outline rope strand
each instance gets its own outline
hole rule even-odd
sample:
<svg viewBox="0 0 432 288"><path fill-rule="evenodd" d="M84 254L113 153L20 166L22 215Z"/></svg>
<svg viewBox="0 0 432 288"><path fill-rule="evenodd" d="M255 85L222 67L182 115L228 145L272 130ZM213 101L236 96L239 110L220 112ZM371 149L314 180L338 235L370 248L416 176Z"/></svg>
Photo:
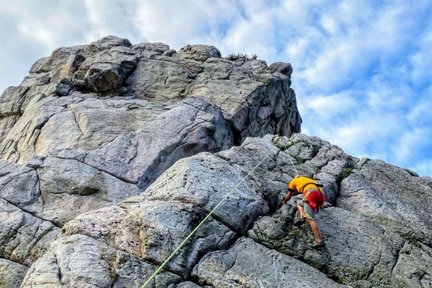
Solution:
<svg viewBox="0 0 432 288"><path fill-rule="evenodd" d="M204 223L207 219L211 217L212 215L219 207L242 182L254 172L256 168L260 166L263 161L269 156L267 154L240 182L239 182L234 188L233 188L228 192L225 195L222 199L207 215L191 232L177 247L166 259L158 268L146 281L142 286L141 288L144 288L152 282L156 276L168 263L179 251L195 233Z"/></svg>
<svg viewBox="0 0 432 288"><path fill-rule="evenodd" d="M299 176L299 174L291 158L291 155L289 155L290 157L289 158L292 166L295 170L296 174L296 176Z"/></svg>

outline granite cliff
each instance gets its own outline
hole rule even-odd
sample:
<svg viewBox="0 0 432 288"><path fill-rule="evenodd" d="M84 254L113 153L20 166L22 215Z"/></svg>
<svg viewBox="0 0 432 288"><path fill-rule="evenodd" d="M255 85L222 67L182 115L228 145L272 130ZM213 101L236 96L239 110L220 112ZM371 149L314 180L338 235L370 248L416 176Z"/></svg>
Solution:
<svg viewBox="0 0 432 288"><path fill-rule="evenodd" d="M0 99L0 287L139 287L228 192L232 193L148 287L192 288L197 287L432 287L432 179L378 160L357 158L324 140L300 134L301 118L297 109L295 92L290 88L292 68L290 64L278 62L268 66L265 62L242 55L223 57L216 47L204 45L189 45L177 51L162 43L144 43L133 45L126 39L110 36L87 45L60 48L36 62L20 86L6 88ZM309 227L293 225L295 210L293 202L281 205L288 183L298 173L318 179L325 185L328 202L318 216L327 247L311 249Z"/></svg>

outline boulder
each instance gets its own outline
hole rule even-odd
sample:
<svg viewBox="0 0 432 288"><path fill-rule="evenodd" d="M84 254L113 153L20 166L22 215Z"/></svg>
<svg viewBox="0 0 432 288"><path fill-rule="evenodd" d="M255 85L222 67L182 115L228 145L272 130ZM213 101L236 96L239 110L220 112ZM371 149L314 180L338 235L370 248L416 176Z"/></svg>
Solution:
<svg viewBox="0 0 432 288"><path fill-rule="evenodd" d="M93 91L102 93L117 89L122 85L123 81L123 77L122 72L120 66L106 63L96 63L91 65L86 74L84 80L88 88Z"/></svg>
<svg viewBox="0 0 432 288"><path fill-rule="evenodd" d="M52 241L56 239L60 231L52 222L42 219L31 214L0 198L0 258L10 260L25 266L29 266L37 259L44 254L49 247Z"/></svg>
<svg viewBox="0 0 432 288"><path fill-rule="evenodd" d="M188 45L180 49L180 51L174 56L184 59L190 59L203 62L210 58L218 58L222 57L220 52L216 47L207 45Z"/></svg>
<svg viewBox="0 0 432 288"><path fill-rule="evenodd" d="M431 286L432 280L432 251L431 247L420 243L421 244L406 243L399 252L398 258L393 270L394 279L393 283L394 287L426 287Z"/></svg>
<svg viewBox="0 0 432 288"><path fill-rule="evenodd" d="M199 279L200 284L209 284L215 287L322 287L348 287L339 284L331 280L323 273L302 262L291 257L267 248L255 242L249 238L241 238L230 250L213 252L206 255L194 269L193 275Z"/></svg>
<svg viewBox="0 0 432 288"><path fill-rule="evenodd" d="M142 191L136 185L124 182L109 174L74 159L65 159L54 157L48 157L37 170L40 182L40 189L42 193L43 205L33 208L36 214L55 223L59 226L63 226L68 221L83 213L117 203L128 197L140 194Z"/></svg>
<svg viewBox="0 0 432 288"><path fill-rule="evenodd" d="M288 76L292 76L291 75L293 71L293 67L289 63L278 62L271 64L268 68L271 73L280 73Z"/></svg>
<svg viewBox="0 0 432 288"><path fill-rule="evenodd" d="M21 287L114 287L118 288L123 287L138 287L156 270L155 266L149 263L143 261L138 257L106 245L103 241L98 241L90 237L82 235L74 235L55 243L52 247L52 251L39 258L29 270L23 282ZM179 276L169 272L161 272L148 287L166 287L173 283L177 283L182 281Z"/></svg>
<svg viewBox="0 0 432 288"><path fill-rule="evenodd" d="M137 184L142 190L151 183L164 171L179 159L204 151L217 151L229 147L232 143L232 134L229 126L217 108L199 99L186 99L174 107L159 115L153 117L141 125L139 131L127 133L121 135L103 147L86 153L85 162L90 165L126 181Z"/></svg>
<svg viewBox="0 0 432 288"><path fill-rule="evenodd" d="M148 263L158 266L179 247L178 252L164 269L194 283L172 282L170 288L178 285L222 287L285 287L286 283L293 287L312 285L322 287L396 287L428 285L430 272L430 247L425 236L407 233L406 227L397 221L385 221L373 214L364 213L345 205L344 183L367 167L365 161L347 155L340 148L318 138L295 133L291 138L269 135L262 138L249 138L240 146L212 154L207 152L179 160L157 178L142 194L125 199L119 204L80 215L63 226L63 235L53 242L52 247L76 237L89 237L117 251L121 251ZM334 190L334 204L328 204L318 215L317 219L327 246L318 250L311 248L313 238L307 226L294 227L295 202L302 198L296 197L286 205L282 205L282 199L287 191L287 183L298 173L311 177L322 176ZM28 279L49 273L49 268L35 261L27 275ZM405 189L413 189L403 183L420 180L429 185L429 178L421 178L408 173L405 178L393 175ZM213 215L197 229L184 246L178 246L211 210ZM89 256L95 248L90 245L78 253ZM77 270L73 273L77 279L87 277L86 272ZM50 248L41 259L51 254L67 254ZM378 201L373 194L364 194L365 201ZM62 255L60 261L67 267L72 259ZM388 173L404 173L407 171L382 168ZM130 277L146 281L135 272L131 272ZM24 282L26 288L32 282Z"/></svg>
<svg viewBox="0 0 432 288"><path fill-rule="evenodd" d="M28 269L29 268L25 266L15 262L5 259L0 258L0 287L3 288L14 287L18 287L21 285L22 281L23 280Z"/></svg>
<svg viewBox="0 0 432 288"><path fill-rule="evenodd" d="M176 201L143 201L132 198L118 207L110 207L80 216L66 224L63 229L65 235L86 235L101 241L116 249L135 255L141 259L150 263L160 264L178 247L181 242L205 216L203 212L192 205ZM169 264L167 269L184 277L188 277L191 270L201 256L209 251L227 248L233 241L235 234L216 220L212 220L205 223L202 228ZM64 259L65 262L71 259Z"/></svg>
<svg viewBox="0 0 432 288"><path fill-rule="evenodd" d="M432 219L428 216L432 214L432 208L428 201L432 196L432 188L430 179L422 177L413 176L410 172L403 169L379 160L368 160L360 162L350 175L342 181L341 186L340 195L337 201L337 205L347 210L353 211L367 216L384 225L395 228L394 230L405 235L405 237L416 239L428 245L432 245Z"/></svg>
<svg viewBox="0 0 432 288"><path fill-rule="evenodd" d="M368 283L372 286L384 285L388 287L397 282L393 268L398 260L398 256L406 241L398 234L394 233L361 215L350 212L337 207L329 207L321 211L317 220L326 243L326 247L319 250L311 249L313 238L306 224L299 228L293 226L293 219L294 205L286 211L279 211L271 217L264 217L254 223L254 227L248 232L249 236L268 247L297 258L306 263L322 271L337 282L356 287Z"/></svg>

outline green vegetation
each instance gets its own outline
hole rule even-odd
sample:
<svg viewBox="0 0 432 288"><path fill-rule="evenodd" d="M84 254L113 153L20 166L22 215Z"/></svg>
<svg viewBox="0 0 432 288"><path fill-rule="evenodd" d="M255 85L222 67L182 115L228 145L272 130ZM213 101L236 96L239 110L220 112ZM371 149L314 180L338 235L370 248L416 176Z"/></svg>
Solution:
<svg viewBox="0 0 432 288"><path fill-rule="evenodd" d="M343 168L341 178L342 176L342 180L343 179L347 178L351 173L352 175L352 173L354 169L352 168Z"/></svg>

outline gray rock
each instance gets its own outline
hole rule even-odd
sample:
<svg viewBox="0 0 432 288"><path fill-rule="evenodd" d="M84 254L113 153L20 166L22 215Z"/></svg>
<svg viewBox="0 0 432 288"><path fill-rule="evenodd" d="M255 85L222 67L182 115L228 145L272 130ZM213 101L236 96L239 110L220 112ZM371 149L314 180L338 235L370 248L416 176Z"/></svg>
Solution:
<svg viewBox="0 0 432 288"><path fill-rule="evenodd" d="M300 118L296 106L294 93L289 87L289 80L285 75L273 76L265 70L266 65L263 61L249 60L239 63L220 58L220 53L214 46L196 45L186 46L176 53L177 57L168 57L160 55L170 50L167 45L160 43L143 43L132 47L128 40L112 36L109 36L90 44L56 49L52 54L37 61L20 87L7 89L1 97L0 114L6 117L14 117L7 121L1 120L7 131L2 131L0 149L3 158L15 162L24 164L36 154L45 156L33 150L36 143L45 153L59 142L45 143L41 140L52 137L64 138L58 149L81 148L74 145L76 141L83 143L83 139L93 142L93 137L81 137L72 116L82 116L76 113L71 114L68 105L73 104L70 100L44 100L45 96L73 96L75 100L80 99L82 106L87 106L87 99L99 95L107 97L127 95L163 104L175 104L187 97L200 98L220 108L233 129L235 143L239 144L249 135L261 136L267 133L278 133L287 135L300 130ZM64 134L58 131L71 131L67 139L53 134ZM58 127L59 121L65 125L66 130L58 129L53 133L53 127ZM124 123L137 122L128 120ZM43 130L45 124L49 125ZM37 140L42 142L33 143Z"/></svg>
<svg viewBox="0 0 432 288"><path fill-rule="evenodd" d="M97 53L87 58L86 59L79 68L77 72L73 74L73 79L84 80L87 89L99 93L106 93L112 91L114 91L122 86L125 80L135 68L137 60L134 51L130 48L120 46L122 47L113 47L106 51Z"/></svg>
<svg viewBox="0 0 432 288"><path fill-rule="evenodd" d="M319 250L311 249L312 238L307 225L298 228L293 225L293 217L294 207L290 207L288 212L279 211L272 217L264 217L255 223L253 229L247 234L252 238L268 247L273 248L281 252L295 257L322 271L340 283L357 287L361 281L384 287L391 285L394 276L393 268L396 263L399 251L405 242L401 236L385 229L361 215L355 214L336 207L327 208L321 211L317 220L320 226L322 234L326 242L326 247Z"/></svg>
<svg viewBox="0 0 432 288"><path fill-rule="evenodd" d="M131 45L128 40L119 38L114 36L109 36L88 45L76 46L56 49L49 57L44 57L40 59L34 64L30 70L30 74L25 78L19 87L11 87L7 89L0 98L0 114L9 113L22 114L25 108L32 98L42 94L49 95L57 95L64 96L76 89L94 89L98 91L101 89L102 93L106 93L109 88L101 87L102 83L111 85L111 87L117 88L117 82L123 83L123 77L127 77L136 66L135 56L131 54ZM84 77L93 63L95 65L88 78L89 87L85 86ZM114 69L99 69L98 64L102 65L102 62L112 65ZM121 76L121 80L113 76L112 72L118 72L115 68L117 64L120 68ZM97 69L100 73L95 73Z"/></svg>
<svg viewBox="0 0 432 288"><path fill-rule="evenodd" d="M175 51L177 50L171 49L167 51L165 51L162 55L164 56L171 57L178 52Z"/></svg>
<svg viewBox="0 0 432 288"><path fill-rule="evenodd" d="M35 207L39 205L41 197L39 186L39 179L35 170L30 168L17 165L4 160L0 160L0 258L7 259L28 266L45 252L49 246L50 242L56 238L60 229L53 223L37 214Z"/></svg>
<svg viewBox="0 0 432 288"><path fill-rule="evenodd" d="M392 272L394 276L392 284L393 287L430 287L432 284L432 251L431 247L421 244L406 243L403 248L399 252L397 262L393 268Z"/></svg>
<svg viewBox="0 0 432 288"><path fill-rule="evenodd" d="M42 156L47 156L53 151L60 151L67 149L90 151L104 146L120 135L140 129L141 125L152 117L163 112L163 108L158 105L150 104L144 101L132 99L121 99L117 98L109 99L100 99L96 98L83 100L77 97L76 101L67 105L68 109L60 113L53 116L44 126L38 139L39 143L37 153ZM59 101L58 105L63 104ZM75 97L67 97L72 99Z"/></svg>
<svg viewBox="0 0 432 288"><path fill-rule="evenodd" d="M28 266L47 251L51 242L55 240L61 230L50 222L35 216L21 209L7 201L0 198L0 258L8 259L15 262Z"/></svg>
<svg viewBox="0 0 432 288"><path fill-rule="evenodd" d="M102 39L95 41L90 44L90 48L92 49L103 50L110 49L114 47L121 46L127 47L131 47L132 45L129 40L122 38L117 37L117 36L110 35L108 36L102 38Z"/></svg>
<svg viewBox="0 0 432 288"><path fill-rule="evenodd" d="M67 59L65 63L57 69L55 74L52 76L52 80L58 81L59 79L62 84L73 84L71 83L63 83L68 81L69 78L70 80L81 65L86 59L83 55L79 54L71 54Z"/></svg>
<svg viewBox="0 0 432 288"><path fill-rule="evenodd" d="M187 282L183 282L178 284L172 284L174 285L167 287L170 288L199 288L204 286L201 286L192 282L188 281L185 281ZM205 287L209 287L211 286L207 286Z"/></svg>
<svg viewBox="0 0 432 288"><path fill-rule="evenodd" d="M215 212L214 216L216 220L206 223L192 240L168 266L169 271L175 272L187 278L192 268L202 256L210 251L228 248L235 235L230 229L243 234L258 216L270 214L269 205L275 209L286 191L286 178L283 174L289 175L291 168L285 152L281 152L272 142L280 139L269 135L264 139L247 139L243 146L213 155L206 153L178 161L158 178L143 194L127 199L118 206L111 207L84 214L66 224L63 228L65 235L86 235L102 241L112 247L140 257L152 263L162 263L204 216L208 212L214 208L231 189L232 195ZM254 171L253 175L242 180L260 160L263 167ZM274 160L282 162L286 161L279 170ZM282 172L285 167L288 172Z"/></svg>
<svg viewBox="0 0 432 288"><path fill-rule="evenodd" d="M179 161L162 175L145 191L149 194L148 199L151 200L171 201L175 200L193 204L209 212L229 193L231 194L215 213L215 217L225 225L239 233L245 233L246 230L259 215L264 215L268 213L268 205L260 194L255 191L254 187L247 183L241 183L244 176L240 171L229 166L227 162L220 158L212 155L204 153L194 157Z"/></svg>
<svg viewBox="0 0 432 288"><path fill-rule="evenodd" d="M12 115L14 116L9 116L0 119L0 143L4 142L3 141L7 136L12 128L16 123L18 120L20 116L16 115Z"/></svg>
<svg viewBox="0 0 432 288"><path fill-rule="evenodd" d="M249 59L242 64L242 68L243 67L247 69L250 69L255 72L258 73L265 73L268 71L265 71L268 67L266 62L261 60L253 59ZM284 64L289 65L291 64L284 63ZM286 75L289 76L291 75Z"/></svg>
<svg viewBox="0 0 432 288"><path fill-rule="evenodd" d="M30 102L29 106L17 122L11 129L0 146L1 152L3 159L15 162L20 164L33 157L37 143L37 141L43 127L54 114L67 110L61 106L55 106L43 105L49 103L51 99L41 96L32 98Z"/></svg>
<svg viewBox="0 0 432 288"><path fill-rule="evenodd" d="M91 151L86 155L85 163L132 183L136 183L141 188L145 188L176 161L181 158L193 155L202 151L218 151L229 147L232 143L232 135L229 127L219 110L213 106L199 99L187 99L171 109L150 119L141 125L139 131L121 135L103 148Z"/></svg>
<svg viewBox="0 0 432 288"><path fill-rule="evenodd" d="M79 90L88 89L93 92L105 94L109 92L118 91L123 85L124 81L136 67L137 58L133 50L129 47L115 46L106 51L99 52L88 57L85 60L79 68L73 75L73 81L83 81L84 85L80 88L81 85L77 87Z"/></svg>
<svg viewBox="0 0 432 288"><path fill-rule="evenodd" d="M17 286L30 265L22 287L136 287L141 285L209 212L216 208L213 215L200 227L151 285L157 287L257 287L311 286L332 287L342 284L358 287L430 287L432 230L431 209L428 200L432 194L432 177L420 177L413 171L396 167L378 160L358 159L348 155L338 147L316 137L299 134L301 121L291 83L292 65L279 62L269 66L263 61L240 54L222 58L216 47L204 45L189 45L177 51L162 43L142 43L134 46L126 39L109 36L90 44L56 49L52 54L37 61L19 87L7 88L0 98L0 202L0 283ZM328 202L317 218L328 245L318 251L310 248L311 234L307 226L293 227L296 197L286 205L281 206L289 181L298 174L315 178L324 184Z"/></svg>
<svg viewBox="0 0 432 288"><path fill-rule="evenodd" d="M64 83L59 83L56 88L56 94L60 96L64 96L68 95L71 90L72 90L73 86L73 85L70 81L66 80L62 82Z"/></svg>
<svg viewBox="0 0 432 288"><path fill-rule="evenodd" d="M25 207L34 203L40 195L38 176L35 170L33 169L14 164L4 160L0 160L0 197L16 206Z"/></svg>
<svg viewBox="0 0 432 288"><path fill-rule="evenodd" d="M48 157L38 171L40 182L40 188L43 194L43 207L35 207L36 213L45 219L49 219L58 225L61 226L68 221L83 213L114 204L125 198L136 195L142 192L137 186L120 180L113 176L76 160L70 159L64 159L53 157ZM62 206L62 210L57 208Z"/></svg>
<svg viewBox="0 0 432 288"><path fill-rule="evenodd" d="M29 89L28 87L21 87L23 86L13 87L14 86L8 88L0 95L0 115L3 119L3 117L16 116L20 116L21 112L21 107L25 99L25 96Z"/></svg>
<svg viewBox="0 0 432 288"><path fill-rule="evenodd" d="M219 251L210 253L203 258L193 271L193 275L199 279L200 284L209 284L215 287L285 287L322 287L345 287L334 282L321 272L291 257L267 248L259 244L248 238L241 238L233 247L226 251Z"/></svg>
<svg viewBox="0 0 432 288"><path fill-rule="evenodd" d="M207 60L209 58L218 58L222 57L220 52L217 48L213 46L203 45L188 45L180 49L180 51L174 56L184 59L190 59L200 61L202 62Z"/></svg>
<svg viewBox="0 0 432 288"><path fill-rule="evenodd" d="M87 87L96 92L100 92L102 93L117 89L121 86L123 82L123 78L121 69L119 66L106 63L94 63L89 69L84 79Z"/></svg>
<svg viewBox="0 0 432 288"><path fill-rule="evenodd" d="M298 172L308 176L319 176L335 189L335 205L339 206L339 199L344 200L344 183L359 173L357 169L366 169L367 164L347 155L339 148L317 138L297 134L290 138L268 135L263 138L248 138L241 146L213 154L203 153L178 161L163 173L140 195L129 198L117 205L80 215L63 227L64 235L54 242L53 247L72 237L90 237L110 248L158 265L163 262L205 215L217 205L227 192L233 191L215 212L212 220L205 223L166 267L167 271L180 275L186 280L195 279L202 285L210 285L214 287L261 287L283 287L287 283L296 286L312 285L320 287L334 287L341 284L357 287L400 287L421 283L427 287L429 280L429 258L430 250L423 238L413 237L401 222L387 222L373 214L361 213L361 209L348 209L329 205L318 214L318 222L327 245L319 250L311 249L312 238L308 226L293 227L296 198L287 205L281 206L282 199L287 190L287 184ZM42 272L33 272L45 265L35 262L27 276L31 280ZM89 255L94 247L90 245L78 253ZM75 270L74 277L86 278L86 272ZM372 194L365 194L365 201L377 201ZM249 236L230 246L237 237L245 234ZM413 176L404 170L409 176L421 179L427 186L430 180ZM129 277L138 278L137 272L131 272ZM51 248L42 258L55 252ZM182 281L174 282L171 287L176 287ZM71 159L79 157L71 152ZM65 264L74 259L65 258ZM411 253L416 257L407 257Z"/></svg>
<svg viewBox="0 0 432 288"><path fill-rule="evenodd" d="M170 47L167 45L163 43L157 42L159 43L154 43L144 42L146 43L141 43L134 45L132 49L138 51L142 53L145 52L153 52L156 54L150 54L153 55L160 55L170 50ZM145 56L149 56L151 55L147 55Z"/></svg>
<svg viewBox="0 0 432 288"><path fill-rule="evenodd" d="M272 64L271 64L269 68L268 68L271 73L280 73L290 77L293 71L293 68L291 64L281 62L277 62Z"/></svg>
<svg viewBox="0 0 432 288"><path fill-rule="evenodd" d="M113 176L74 159L64 159L50 156L46 158L36 157L31 158L27 168L4 160L0 160L0 197L13 204L42 218L53 222L60 226L82 213L116 203L125 198L138 194L142 192L136 185L122 181ZM44 145L45 149L51 145Z"/></svg>
<svg viewBox="0 0 432 288"><path fill-rule="evenodd" d="M0 258L0 288L10 288L19 287L28 269L29 268L25 266L15 262L5 259Z"/></svg>
<svg viewBox="0 0 432 288"><path fill-rule="evenodd" d="M414 176L405 170L383 162L378 160L369 160L342 181L341 186L340 196L337 200L337 205L348 210L367 215L383 225L390 227L410 238L415 238L429 245L432 245L432 219L428 216L432 214L432 208L426 199L430 199L432 192L431 180Z"/></svg>
<svg viewBox="0 0 432 288"><path fill-rule="evenodd" d="M204 217L204 213L192 205L176 201L143 201L139 198L132 198L118 207L110 207L80 216L66 224L63 230L66 236L75 234L86 235L98 239L119 250L135 255L148 262L161 264L178 246L193 229ZM214 219L205 223L202 228L168 265L169 270L186 277L201 255L214 250L227 248L233 241L235 234L226 227Z"/></svg>
<svg viewBox="0 0 432 288"><path fill-rule="evenodd" d="M188 46L170 57L158 56L140 59L137 68L126 81L128 88L138 97L164 103L172 103L177 102L186 97L197 97L205 100L220 107L233 128L239 145L247 136L262 136L275 131L282 135L289 135L300 130L301 117L297 112L294 92L289 88L290 80L288 76L281 74L274 76L264 70L265 66L261 61L253 60L240 64L219 57L213 46Z"/></svg>
<svg viewBox="0 0 432 288"><path fill-rule="evenodd" d="M104 242L96 240L90 237L81 235L74 235L54 243L52 247L52 251L39 258L36 262L29 270L23 282L21 287L120 287L140 287L145 281L156 269L152 264L144 262L135 256L108 246ZM174 274L167 272L162 272L149 287L166 287L172 283L177 283L182 281L180 277Z"/></svg>
<svg viewBox="0 0 432 288"><path fill-rule="evenodd" d="M162 58L166 56L160 56L161 59L145 58L140 59L135 70L126 81L127 86L133 93L136 97L159 103L174 103L182 100L187 94L187 87L202 71L201 63L169 58Z"/></svg>
<svg viewBox="0 0 432 288"><path fill-rule="evenodd" d="M96 98L84 99L82 94L59 98L55 97L35 98L26 111L9 133L2 146L4 158L24 164L35 155L45 157L55 150L60 151L64 149L94 150L113 140L118 136L125 133L138 130L141 124L153 116L162 112L163 108L159 105L151 104L144 101L133 99L100 99Z"/></svg>

